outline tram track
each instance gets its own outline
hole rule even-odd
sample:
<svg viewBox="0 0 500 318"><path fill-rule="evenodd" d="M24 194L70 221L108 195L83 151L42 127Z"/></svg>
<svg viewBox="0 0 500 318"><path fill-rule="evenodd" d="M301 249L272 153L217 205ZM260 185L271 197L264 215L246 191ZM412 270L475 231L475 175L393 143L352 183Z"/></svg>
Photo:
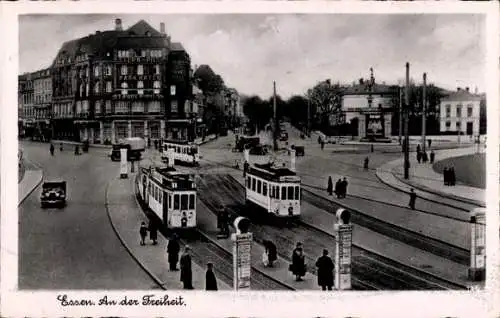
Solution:
<svg viewBox="0 0 500 318"><path fill-rule="evenodd" d="M353 288L357 290L413 290L417 289L434 290L459 289L464 287L442 280L431 275L363 249L358 246L353 246L352 259ZM320 256L323 249L331 250L334 245L335 240L333 236L311 225L297 220L297 227L279 228L271 226L264 220L250 217L253 223L252 230L255 239L258 243L268 239L274 242L278 248L278 254L290 262L290 255L297 241L302 241L309 272L316 274L316 268L310 264L315 264L315 257ZM232 218L242 215L249 216L245 206L240 203L244 200L243 187L229 176L200 175L199 197L212 211L216 211L219 205L223 204L227 207Z"/></svg>
<svg viewBox="0 0 500 318"><path fill-rule="evenodd" d="M233 286L233 265L232 254L211 241L202 231L198 229L186 235L180 235L179 243L183 249L187 245L191 246L193 262L203 267L209 260L215 265L214 270L217 278L230 286ZM293 290L292 288L271 278L252 267L251 270L251 285L253 290ZM160 223L159 217L145 206L138 198L138 190L137 185L134 181L134 189L138 205L149 220L153 220ZM160 227L159 231L167 240L172 233L166 227Z"/></svg>

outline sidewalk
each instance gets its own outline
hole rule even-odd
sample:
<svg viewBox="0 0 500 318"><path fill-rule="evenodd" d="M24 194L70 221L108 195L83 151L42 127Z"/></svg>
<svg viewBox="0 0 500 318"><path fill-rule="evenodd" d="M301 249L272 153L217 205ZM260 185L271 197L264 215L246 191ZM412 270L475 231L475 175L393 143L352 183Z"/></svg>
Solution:
<svg viewBox="0 0 500 318"><path fill-rule="evenodd" d="M377 176L382 182L400 190L404 192L408 192L408 187L414 187L423 191L442 196L446 198L477 206L486 207L485 199L487 190L458 184L452 187L444 186L442 174L436 173L432 168L432 164L418 164L415 158L410 157L409 181L403 178L404 172L403 168L404 160L400 159L394 160L385 164L377 169ZM436 151L436 157L435 162L448 158L466 155L475 153L475 148L455 149ZM416 193L420 196L425 197L425 193Z"/></svg>
<svg viewBox="0 0 500 318"><path fill-rule="evenodd" d="M22 179L18 184L18 206L22 204L22 203L36 188L42 182L43 176L43 170L26 170Z"/></svg>
<svg viewBox="0 0 500 318"><path fill-rule="evenodd" d="M411 267L415 269L450 281L468 288L476 284L468 280L467 275L468 267L437 256L425 251L403 243L395 239L383 235L359 225L355 225L353 233L353 244L376 254L381 255L407 266ZM302 212L301 218L304 222L311 225L328 234L334 235L332 226L334 219L333 215L311 205L306 202L301 202ZM244 186L244 181L240 173L238 177L234 176L237 181ZM328 197L325 192L324 196Z"/></svg>
<svg viewBox="0 0 500 318"><path fill-rule="evenodd" d="M154 246L148 241L146 246L139 245L139 226L142 221L148 223L147 218L138 206L134 195L133 184L135 177L135 173L129 173L129 179L119 179L118 177L109 183L106 193L106 205L109 218L113 229L124 246L131 255L156 283L169 290L178 290L183 288L180 278L180 271L172 272L168 270L169 266L167 260L166 246L168 242L162 234L158 232L158 245ZM193 277L193 285L196 290L205 290L205 270L193 261L192 265ZM229 290L232 288L219 279L217 282L219 290Z"/></svg>

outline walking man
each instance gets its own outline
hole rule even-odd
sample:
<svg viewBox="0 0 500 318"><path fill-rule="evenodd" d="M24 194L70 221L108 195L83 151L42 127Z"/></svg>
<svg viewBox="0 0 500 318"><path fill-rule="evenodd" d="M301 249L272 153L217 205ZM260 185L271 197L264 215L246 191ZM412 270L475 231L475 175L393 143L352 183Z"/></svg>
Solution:
<svg viewBox="0 0 500 318"><path fill-rule="evenodd" d="M431 149L430 156L430 163L432 164L434 163L435 155L434 151L432 150Z"/></svg>
<svg viewBox="0 0 500 318"><path fill-rule="evenodd" d="M348 182L346 178L345 176L341 183L341 190L342 198L346 198Z"/></svg>
<svg viewBox="0 0 500 318"><path fill-rule="evenodd" d="M333 275L334 265L332 259L328 255L328 250L324 249L323 252L323 256L319 257L316 263L316 267L318 268L318 284L322 289L323 291L327 290L332 290L333 284Z"/></svg>
<svg viewBox="0 0 500 318"><path fill-rule="evenodd" d="M341 194L342 180L343 179L339 178L336 183L335 188L335 193L337 196L337 198L341 198Z"/></svg>
<svg viewBox="0 0 500 318"><path fill-rule="evenodd" d="M328 180L327 191L329 195L332 195L333 191L333 184L331 176L329 176Z"/></svg>
<svg viewBox="0 0 500 318"><path fill-rule="evenodd" d="M54 154L54 149L55 151L54 146L51 142L50 147L50 153L53 157Z"/></svg>
<svg viewBox="0 0 500 318"><path fill-rule="evenodd" d="M146 226L145 222L141 222L140 231L139 229L140 239L141 237L140 245L143 246L145 245L145 239L147 235L147 230L148 230Z"/></svg>
<svg viewBox="0 0 500 318"><path fill-rule="evenodd" d="M217 281L215 275L213 271L213 265L210 261L208 264L207 262L207 268L205 277L206 285L206 290L209 291L216 291L218 290L217 285Z"/></svg>
<svg viewBox="0 0 500 318"><path fill-rule="evenodd" d="M419 151L417 151L416 158L417 156L417 160L419 164L421 163L422 155L423 154Z"/></svg>
<svg viewBox="0 0 500 318"><path fill-rule="evenodd" d="M150 238L153 242L153 245L157 245L157 229L155 223L152 221L150 221L149 226Z"/></svg>
<svg viewBox="0 0 500 318"><path fill-rule="evenodd" d="M369 162L369 158L367 157L365 157L364 162L364 166L363 164L364 170L368 170Z"/></svg>
<svg viewBox="0 0 500 318"><path fill-rule="evenodd" d="M180 268L181 270L180 275L180 279L183 283L183 288L186 289L190 290L194 289L192 285L192 263L190 252L190 247L186 245L183 255L181 256L180 263Z"/></svg>
<svg viewBox="0 0 500 318"><path fill-rule="evenodd" d="M450 168L446 167L443 169L443 173L444 185L447 186L449 185L449 169Z"/></svg>
<svg viewBox="0 0 500 318"><path fill-rule="evenodd" d="M413 210L415 210L415 205L417 196L413 188L412 188L410 192L410 196L409 207Z"/></svg>
<svg viewBox="0 0 500 318"><path fill-rule="evenodd" d="M180 246L177 237L178 236L174 233L172 237L169 241L167 247L168 260L169 264L169 269L172 271L177 271L177 263L179 258Z"/></svg>

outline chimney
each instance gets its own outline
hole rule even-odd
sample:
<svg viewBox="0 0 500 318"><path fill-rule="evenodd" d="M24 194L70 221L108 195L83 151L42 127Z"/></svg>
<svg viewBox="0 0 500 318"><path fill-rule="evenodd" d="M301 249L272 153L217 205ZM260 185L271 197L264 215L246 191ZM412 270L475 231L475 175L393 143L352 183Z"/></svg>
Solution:
<svg viewBox="0 0 500 318"><path fill-rule="evenodd" d="M466 92L469 93L470 91L469 87L466 87Z"/></svg>
<svg viewBox="0 0 500 318"><path fill-rule="evenodd" d="M115 18L115 30L118 31L123 31L122 24L122 23L121 19L117 18L116 20Z"/></svg>
<svg viewBox="0 0 500 318"><path fill-rule="evenodd" d="M165 34L165 23L161 22L160 25L160 32L163 34Z"/></svg>

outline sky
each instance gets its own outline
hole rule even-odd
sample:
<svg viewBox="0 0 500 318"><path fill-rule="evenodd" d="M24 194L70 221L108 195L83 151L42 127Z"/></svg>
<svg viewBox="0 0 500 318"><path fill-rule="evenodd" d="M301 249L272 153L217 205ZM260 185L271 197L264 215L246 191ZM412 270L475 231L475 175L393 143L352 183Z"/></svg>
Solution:
<svg viewBox="0 0 500 318"><path fill-rule="evenodd" d="M29 15L20 17L19 33L19 73L34 71L49 66L63 42L100 31L114 29L114 18L121 18L125 29L143 19L159 31L161 21L165 23L167 32L174 42L181 42L191 56L192 65L208 64L217 73L221 75L227 86L236 88L243 95L258 95L267 99L272 93L272 82L276 81L277 93L285 98L295 95L301 95L318 82L326 79L347 84L369 77L369 69L373 66L376 82L394 84L402 83L405 77L405 63L410 62L410 75L417 83L422 82L422 73L427 72L427 81L448 89L460 87L478 88L480 92L485 90L485 61L486 51L485 18L479 15L433 14L411 14L403 15L375 14L371 15L351 14L280 14L264 15L260 14L136 15Z"/></svg>

